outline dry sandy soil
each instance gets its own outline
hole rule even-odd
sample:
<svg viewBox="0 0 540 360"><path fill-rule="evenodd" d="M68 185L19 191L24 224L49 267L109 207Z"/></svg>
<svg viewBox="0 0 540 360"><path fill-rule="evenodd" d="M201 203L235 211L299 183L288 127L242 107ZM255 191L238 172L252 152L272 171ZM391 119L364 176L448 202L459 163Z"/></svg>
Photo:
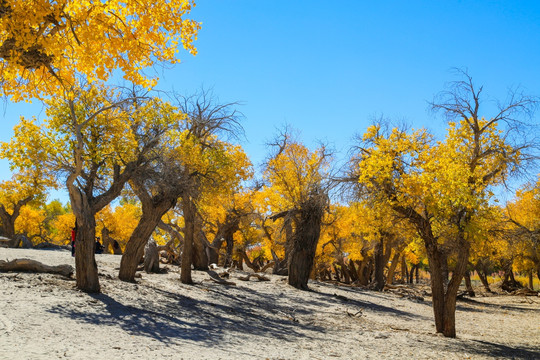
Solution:
<svg viewBox="0 0 540 360"><path fill-rule="evenodd" d="M237 284L230 287L212 282L206 272L194 272L195 286L181 285L177 268L168 266L168 274L142 274L137 284L120 282L117 278L120 256L96 254L103 294L91 295L75 290L75 280L49 274L0 273L0 359L7 359L232 359L392 359L472 359L495 358L540 359L540 298L511 296L478 297L457 303L457 339L448 339L434 334L433 318L430 299L414 300L386 292L382 293L325 283L311 282L309 292L299 291L287 285L285 278L269 275L271 282L239 281L242 272L232 273L230 280ZM49 265L75 264L68 250L29 250L0 248L0 260L12 260L18 258L34 259Z"/></svg>

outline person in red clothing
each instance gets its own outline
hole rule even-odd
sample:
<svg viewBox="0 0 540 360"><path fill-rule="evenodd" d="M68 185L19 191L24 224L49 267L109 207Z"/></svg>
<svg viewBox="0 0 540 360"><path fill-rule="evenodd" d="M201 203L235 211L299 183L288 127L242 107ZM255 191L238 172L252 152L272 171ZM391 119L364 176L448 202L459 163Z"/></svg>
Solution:
<svg viewBox="0 0 540 360"><path fill-rule="evenodd" d="M77 222L75 222L75 227L72 228L71 237L71 243L72 249L71 247L72 256L75 256L75 243L77 231L78 229Z"/></svg>

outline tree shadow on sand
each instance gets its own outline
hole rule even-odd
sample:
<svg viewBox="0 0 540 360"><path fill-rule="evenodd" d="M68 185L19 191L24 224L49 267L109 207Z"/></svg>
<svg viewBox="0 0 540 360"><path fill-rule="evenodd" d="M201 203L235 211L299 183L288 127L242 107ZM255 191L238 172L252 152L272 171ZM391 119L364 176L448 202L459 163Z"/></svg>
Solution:
<svg viewBox="0 0 540 360"><path fill-rule="evenodd" d="M508 359L525 360L540 359L540 347L522 347L518 348L481 340L469 340L463 343L448 343L449 350L456 353L472 355L473 357L478 356L500 359Z"/></svg>
<svg viewBox="0 0 540 360"><path fill-rule="evenodd" d="M478 312L498 312L501 310L505 310L523 312L535 312L540 313L540 307L536 308L527 307L523 307L515 305L508 305L496 304L484 302L469 298L460 298L458 301L457 309L465 312L469 311ZM485 308L473 308L469 306L465 306L458 304L460 303L477 306L481 306Z"/></svg>
<svg viewBox="0 0 540 360"><path fill-rule="evenodd" d="M271 337L293 342L299 338L310 339L312 334L316 335L324 332L323 328L307 324L301 324L288 317L277 312L275 316L268 316L267 312L262 312L257 309L265 304L261 294L250 295L255 300L243 301L233 300L226 305L219 301L211 301L195 299L165 290L153 289L160 295L162 300L151 303L154 308L149 308L149 304L126 304L106 294L87 294L90 299L87 306L80 306L73 304L52 307L48 312L67 318L100 326L110 326L119 327L129 334L149 337L164 343L179 343L183 341L190 341L215 346L224 340L225 335L241 338L247 336L264 338ZM286 314L285 308L282 313Z"/></svg>

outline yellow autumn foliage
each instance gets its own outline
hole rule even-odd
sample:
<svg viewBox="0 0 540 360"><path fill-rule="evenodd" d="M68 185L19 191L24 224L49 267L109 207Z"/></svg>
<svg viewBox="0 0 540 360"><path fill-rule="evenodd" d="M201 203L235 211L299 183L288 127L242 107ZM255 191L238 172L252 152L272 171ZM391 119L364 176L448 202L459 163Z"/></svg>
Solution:
<svg viewBox="0 0 540 360"><path fill-rule="evenodd" d="M197 52L193 44L201 23L186 18L195 3L189 0L160 0L151 2L132 0L89 1L85 0L5 0L0 3L0 74L2 95L17 101L37 97L58 95L71 88L81 76L91 83L95 81L105 81L111 77L115 70L119 70L125 79L148 88L156 84L156 79L149 76L143 71L157 63L179 63L177 54L181 46L194 56Z"/></svg>

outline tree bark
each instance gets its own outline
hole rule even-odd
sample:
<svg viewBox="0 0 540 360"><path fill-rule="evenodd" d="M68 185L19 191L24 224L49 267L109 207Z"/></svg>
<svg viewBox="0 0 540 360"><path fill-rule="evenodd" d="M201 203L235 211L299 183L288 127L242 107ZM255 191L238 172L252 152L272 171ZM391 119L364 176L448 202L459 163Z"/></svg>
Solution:
<svg viewBox="0 0 540 360"><path fill-rule="evenodd" d="M313 195L310 196L306 202L301 205L300 218L297 229L294 234L288 263L289 275L288 281L290 286L303 290L308 290L307 284L313 266L316 249L320 234L321 224L323 213L323 203L320 195Z"/></svg>
<svg viewBox="0 0 540 360"><path fill-rule="evenodd" d="M138 264L144 253L145 246L150 237L161 218L162 214L155 212L143 212L143 213L135 229L131 235L129 240L126 245L124 253L121 258L119 274L119 279L128 282L134 282Z"/></svg>
<svg viewBox="0 0 540 360"><path fill-rule="evenodd" d="M89 204L85 203L81 209L81 215L77 218L78 228L76 236L76 249L75 253L76 273L76 285L78 289L90 293L100 293L100 288L97 265L95 258L95 221L94 214L90 208Z"/></svg>
<svg viewBox="0 0 540 360"><path fill-rule="evenodd" d="M458 289L466 270L469 254L469 244L462 238L464 235L460 234L460 240L458 243L458 256L456 266L446 289L445 284L446 277L445 270L448 267L441 263L448 260L446 254L442 253L435 242L430 242L429 247L426 245L431 274L431 282L436 331L441 333L446 337L450 337L455 338L456 334L455 325L455 312Z"/></svg>

